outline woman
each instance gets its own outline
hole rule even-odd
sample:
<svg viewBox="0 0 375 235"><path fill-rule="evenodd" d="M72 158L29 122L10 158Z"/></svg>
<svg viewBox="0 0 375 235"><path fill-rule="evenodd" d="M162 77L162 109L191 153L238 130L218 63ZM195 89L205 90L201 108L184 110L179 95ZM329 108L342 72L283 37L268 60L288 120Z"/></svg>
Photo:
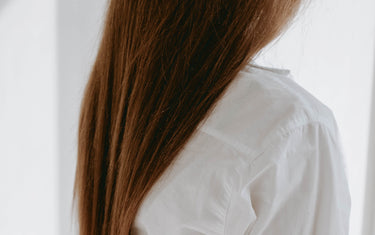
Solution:
<svg viewBox="0 0 375 235"><path fill-rule="evenodd" d="M252 64L253 58L269 43L282 33L300 7L300 0L188 0L184 1L148 0L110 0L101 45L86 88L81 108L75 192L78 205L80 235L99 234L105 235L126 234L173 235L223 234L227 235L258 234L347 234L350 202L338 130L335 119L330 109L293 81L289 71L262 67Z"/></svg>

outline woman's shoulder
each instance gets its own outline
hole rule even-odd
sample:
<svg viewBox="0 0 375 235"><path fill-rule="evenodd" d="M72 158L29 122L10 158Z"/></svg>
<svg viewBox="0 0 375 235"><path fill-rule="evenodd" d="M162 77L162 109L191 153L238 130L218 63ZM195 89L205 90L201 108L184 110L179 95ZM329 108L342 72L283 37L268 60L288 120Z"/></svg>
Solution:
<svg viewBox="0 0 375 235"><path fill-rule="evenodd" d="M257 84L259 89L258 98L265 101L274 102L281 105L281 107L273 106L269 106L269 110L266 108L265 110L271 111L278 111L284 108L292 107L296 109L295 112L290 112L290 115L286 115L285 118L300 118L307 121L320 121L327 125L331 125L334 118L333 112L326 104L313 94L298 83L290 70L284 69L267 67L254 64L248 64L240 73L239 77L247 83ZM252 88L250 92L255 92ZM275 113L276 116L278 112Z"/></svg>
<svg viewBox="0 0 375 235"><path fill-rule="evenodd" d="M320 100L296 82L289 70L273 68L250 64L241 70L236 78L230 85L221 99L217 104L212 112L207 118L197 129L216 138L220 138L247 156L255 156L266 148L270 142L280 137L299 126L312 122L318 122L336 132L336 122L331 109Z"/></svg>

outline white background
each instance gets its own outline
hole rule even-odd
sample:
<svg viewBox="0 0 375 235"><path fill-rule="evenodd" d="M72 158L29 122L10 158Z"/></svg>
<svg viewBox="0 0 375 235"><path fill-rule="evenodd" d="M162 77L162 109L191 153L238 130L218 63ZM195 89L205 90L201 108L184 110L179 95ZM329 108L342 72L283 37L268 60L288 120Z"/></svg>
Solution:
<svg viewBox="0 0 375 235"><path fill-rule="evenodd" d="M40 235L61 234L75 234L75 219L71 213L71 204L75 165L76 137L80 99L100 38L99 34L105 7L105 0L0 0L0 219L0 234L36 234ZM257 59L258 64L292 70L294 80L333 110L340 129L352 199L352 206L350 235L366 235L375 234L375 230L371 226L371 221L375 224L373 202L369 200L374 197L374 181L366 181L367 168L375 170L374 153L370 140L374 143L375 121L371 114L375 110L373 101L375 17L375 0L310 0L308 7L292 26L280 39L269 45ZM370 198L365 204L365 193Z"/></svg>

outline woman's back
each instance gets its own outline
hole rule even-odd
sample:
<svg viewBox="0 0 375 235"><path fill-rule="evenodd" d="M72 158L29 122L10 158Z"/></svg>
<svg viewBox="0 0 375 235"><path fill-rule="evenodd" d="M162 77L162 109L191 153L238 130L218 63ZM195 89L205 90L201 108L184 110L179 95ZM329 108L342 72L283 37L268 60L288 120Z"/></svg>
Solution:
<svg viewBox="0 0 375 235"><path fill-rule="evenodd" d="M141 205L132 228L132 234L143 235L158 235L173 234L180 235L217 234L226 235L259 234L348 234L348 224L350 208L350 198L339 134L334 116L330 109L294 81L288 70L278 70L248 64L238 75L212 112L198 128L194 136L184 147L174 163L154 186Z"/></svg>
<svg viewBox="0 0 375 235"><path fill-rule="evenodd" d="M331 110L291 80L286 71L251 66L247 64L267 45L281 34L301 8L302 0L171 1L109 0L101 42L82 100L79 124L77 164L74 192L77 201L80 235L126 235L133 231L139 234L159 235L180 234L226 234L230 235L255 234L346 234L350 198L348 193L337 127Z"/></svg>

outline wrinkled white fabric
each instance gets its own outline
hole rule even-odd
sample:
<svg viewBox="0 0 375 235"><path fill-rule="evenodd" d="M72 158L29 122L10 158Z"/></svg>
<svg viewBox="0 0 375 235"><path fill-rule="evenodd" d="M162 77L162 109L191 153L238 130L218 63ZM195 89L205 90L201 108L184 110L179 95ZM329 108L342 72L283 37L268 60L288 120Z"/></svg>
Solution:
<svg viewBox="0 0 375 235"><path fill-rule="evenodd" d="M163 175L143 201L133 224L132 234L141 235L254 235L262 234L301 235L311 234L328 235L341 235L348 234L349 218L351 203L346 173L345 158L342 151L339 131L332 110L295 82L289 70L275 69L249 64L241 71L214 108L213 112L201 124L172 166Z"/></svg>

